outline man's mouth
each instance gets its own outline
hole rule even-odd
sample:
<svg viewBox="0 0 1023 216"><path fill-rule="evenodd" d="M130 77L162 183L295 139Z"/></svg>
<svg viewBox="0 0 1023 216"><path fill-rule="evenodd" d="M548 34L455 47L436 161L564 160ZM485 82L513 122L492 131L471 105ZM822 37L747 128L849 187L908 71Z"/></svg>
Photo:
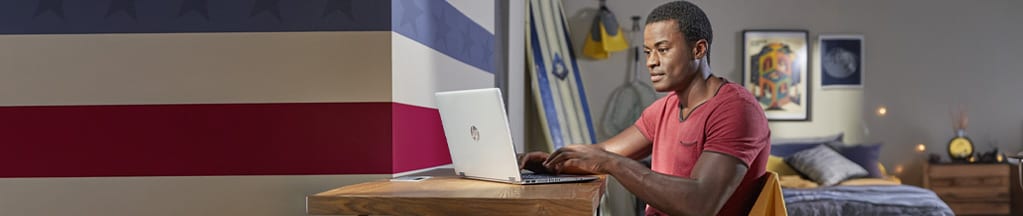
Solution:
<svg viewBox="0 0 1023 216"><path fill-rule="evenodd" d="M664 79L665 73L650 73L652 83L653 82L657 82L663 79Z"/></svg>

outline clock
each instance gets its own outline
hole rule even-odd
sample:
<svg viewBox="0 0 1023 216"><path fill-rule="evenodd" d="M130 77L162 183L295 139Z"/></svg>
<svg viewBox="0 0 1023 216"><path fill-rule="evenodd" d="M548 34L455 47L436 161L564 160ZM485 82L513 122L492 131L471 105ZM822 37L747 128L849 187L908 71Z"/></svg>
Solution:
<svg viewBox="0 0 1023 216"><path fill-rule="evenodd" d="M949 141L948 148L948 153L950 157L953 161L966 161L973 155L974 151L974 145L968 137L964 136L956 136Z"/></svg>

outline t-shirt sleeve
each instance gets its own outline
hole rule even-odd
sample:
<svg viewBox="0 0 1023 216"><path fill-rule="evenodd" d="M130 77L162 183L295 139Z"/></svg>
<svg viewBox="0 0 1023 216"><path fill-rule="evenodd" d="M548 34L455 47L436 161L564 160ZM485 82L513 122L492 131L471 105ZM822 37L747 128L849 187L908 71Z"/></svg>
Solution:
<svg viewBox="0 0 1023 216"><path fill-rule="evenodd" d="M662 115L664 111L664 105L666 102L666 97L662 97L653 103L644 110L640 117L635 121L634 126L649 140L654 140L654 129L656 129L658 122L658 120Z"/></svg>
<svg viewBox="0 0 1023 216"><path fill-rule="evenodd" d="M720 106L710 118L707 127L707 140L705 144L705 150L727 154L737 158L744 162L747 167L755 160L761 150L768 145L769 133L769 129L766 123L766 117L758 104L751 101L745 100L741 96L735 99L725 102Z"/></svg>

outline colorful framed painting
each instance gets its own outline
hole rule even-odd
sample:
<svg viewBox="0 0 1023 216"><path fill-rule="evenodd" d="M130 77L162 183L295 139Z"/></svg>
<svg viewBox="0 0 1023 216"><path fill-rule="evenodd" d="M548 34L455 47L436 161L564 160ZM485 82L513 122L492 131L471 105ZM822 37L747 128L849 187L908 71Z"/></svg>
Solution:
<svg viewBox="0 0 1023 216"><path fill-rule="evenodd" d="M823 34L818 36L819 44L821 86L823 89L836 88L862 88L864 76L864 40L863 35L841 35Z"/></svg>
<svg viewBox="0 0 1023 216"><path fill-rule="evenodd" d="M804 30L744 30L743 35L743 84L755 97L765 112L769 121L810 121L810 95L808 65L808 32Z"/></svg>

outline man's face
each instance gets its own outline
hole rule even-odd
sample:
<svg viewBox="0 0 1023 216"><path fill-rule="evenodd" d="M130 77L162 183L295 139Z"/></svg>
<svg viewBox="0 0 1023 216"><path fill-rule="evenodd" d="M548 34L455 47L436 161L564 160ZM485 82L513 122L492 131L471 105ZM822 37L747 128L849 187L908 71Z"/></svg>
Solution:
<svg viewBox="0 0 1023 216"><path fill-rule="evenodd" d="M678 28L677 20L666 20L647 24L644 31L644 51L647 55L646 64L650 72L653 88L659 92L684 90L694 77L692 74L696 72L694 64L693 51Z"/></svg>

